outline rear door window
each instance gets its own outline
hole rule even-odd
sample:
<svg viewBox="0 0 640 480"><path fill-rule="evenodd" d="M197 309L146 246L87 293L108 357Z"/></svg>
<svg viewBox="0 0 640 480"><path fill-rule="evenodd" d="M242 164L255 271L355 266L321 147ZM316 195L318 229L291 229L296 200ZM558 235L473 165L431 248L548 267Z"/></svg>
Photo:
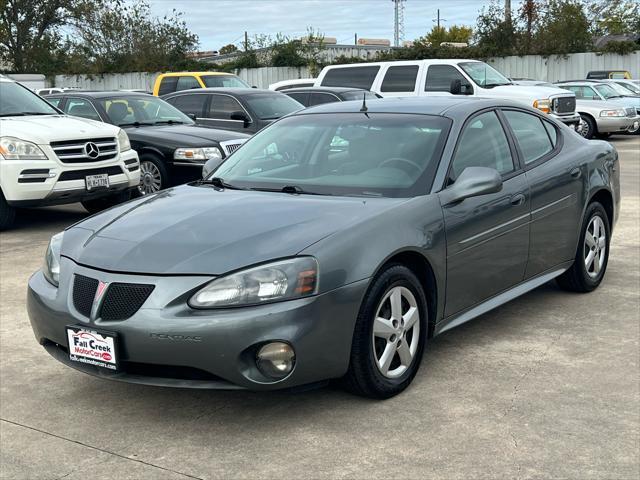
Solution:
<svg viewBox="0 0 640 480"><path fill-rule="evenodd" d="M553 147L551 140L542 120L536 116L527 113L516 111L507 110L503 112L513 132L517 142L523 155L525 164L533 163L552 151Z"/></svg>
<svg viewBox="0 0 640 480"><path fill-rule="evenodd" d="M376 65L374 66L359 66L330 69L322 80L322 86L348 87L360 88L368 90L370 89L381 67Z"/></svg>
<svg viewBox="0 0 640 480"><path fill-rule="evenodd" d="M202 117L205 103L208 95L200 94L185 94L183 95L179 95L167 100L167 101L179 110L188 115L194 115L197 117Z"/></svg>
<svg viewBox="0 0 640 480"><path fill-rule="evenodd" d="M193 76L182 76L178 78L176 87L176 91L188 90L195 88L201 88L201 87L197 79Z"/></svg>
<svg viewBox="0 0 640 480"><path fill-rule="evenodd" d="M305 106L309 106L309 96L310 94L306 92L295 92L291 93L284 91L283 93L287 95L300 103Z"/></svg>
<svg viewBox="0 0 640 480"><path fill-rule="evenodd" d="M159 88L158 95L161 96L166 94L175 92L178 80L178 77L164 77L161 81Z"/></svg>
<svg viewBox="0 0 640 480"><path fill-rule="evenodd" d="M418 74L419 66L415 65L407 65L405 66L393 66L388 68L381 86L381 92L414 92L416 80Z"/></svg>
<svg viewBox="0 0 640 480"><path fill-rule="evenodd" d="M230 120L231 114L238 111L245 112L245 111L238 101L233 97L226 95L211 95L211 100L209 113L208 117L213 119Z"/></svg>

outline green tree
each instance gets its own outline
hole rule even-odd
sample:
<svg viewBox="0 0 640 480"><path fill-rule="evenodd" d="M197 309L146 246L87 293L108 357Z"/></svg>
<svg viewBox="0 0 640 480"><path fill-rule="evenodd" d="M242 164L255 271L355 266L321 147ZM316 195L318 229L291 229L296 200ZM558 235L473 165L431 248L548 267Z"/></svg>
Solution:
<svg viewBox="0 0 640 480"><path fill-rule="evenodd" d="M236 52L239 49L233 44L228 44L219 49L219 53L220 55L224 55Z"/></svg>
<svg viewBox="0 0 640 480"><path fill-rule="evenodd" d="M588 15L591 27L591 31L594 35L599 36L613 34L636 33L640 33L640 3L634 0L597 0L590 3L588 9Z"/></svg>
<svg viewBox="0 0 640 480"><path fill-rule="evenodd" d="M438 46L444 42L465 43L469 43L471 37L473 32L470 27L453 25L448 29L442 26L434 26L430 32L424 37L419 40L425 43L429 43L434 46Z"/></svg>
<svg viewBox="0 0 640 480"><path fill-rule="evenodd" d="M589 29L590 25L583 4L577 0L549 0L542 9L540 25L535 37L535 42L537 46L537 54L565 54L590 51L592 44L592 39Z"/></svg>
<svg viewBox="0 0 640 480"><path fill-rule="evenodd" d="M516 52L517 38L514 24L505 18L505 10L496 0L492 0L490 4L482 9L478 17L475 32L475 40L478 47L488 55L509 55Z"/></svg>

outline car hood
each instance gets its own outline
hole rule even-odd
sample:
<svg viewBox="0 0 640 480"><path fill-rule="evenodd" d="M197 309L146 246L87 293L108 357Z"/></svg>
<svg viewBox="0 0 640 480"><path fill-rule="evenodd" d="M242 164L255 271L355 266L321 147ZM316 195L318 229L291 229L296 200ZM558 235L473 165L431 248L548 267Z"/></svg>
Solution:
<svg viewBox="0 0 640 480"><path fill-rule="evenodd" d="M126 203L89 218L67 229L64 236L61 254L85 266L116 272L153 274L192 274L217 275L247 266L271 260L295 255L312 244L338 231L403 202L408 199L340 197L215 189L209 186L198 186L185 185Z"/></svg>
<svg viewBox="0 0 640 480"><path fill-rule="evenodd" d="M209 145L213 142L217 142L249 138L250 135L242 133L225 130L206 128L193 125L158 125L156 126L125 127L126 132L132 140L147 140L161 139L165 142L174 142L186 146L204 146Z"/></svg>
<svg viewBox="0 0 640 480"><path fill-rule="evenodd" d="M619 98L611 98L606 101L610 102L618 106L629 107L633 107L637 108L640 107L640 98L634 97L623 97Z"/></svg>
<svg viewBox="0 0 640 480"><path fill-rule="evenodd" d="M521 98L542 99L559 96L576 96L573 92L564 89L552 87L540 86L507 85L506 85L502 86L497 86L487 90L493 96L508 98L517 97Z"/></svg>
<svg viewBox="0 0 640 480"><path fill-rule="evenodd" d="M6 117L0 118L0 131L2 135L15 137L41 145L46 145L50 142L93 138L109 136L116 137L119 127L104 123L73 116L61 115L41 115Z"/></svg>

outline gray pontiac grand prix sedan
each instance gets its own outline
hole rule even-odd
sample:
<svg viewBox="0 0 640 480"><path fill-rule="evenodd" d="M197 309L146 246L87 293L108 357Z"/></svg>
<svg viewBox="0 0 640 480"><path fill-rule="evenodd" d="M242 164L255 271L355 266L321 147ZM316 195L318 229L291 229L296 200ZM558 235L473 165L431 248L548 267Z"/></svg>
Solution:
<svg viewBox="0 0 640 480"><path fill-rule="evenodd" d="M339 378L354 393L384 399L403 391L415 376L430 338L486 312L553 279L569 291L586 292L596 289L605 274L612 230L619 212L619 165L617 151L605 141L588 141L538 111L513 103L477 98L432 97L415 99L388 99L328 104L286 116L254 136L205 179L128 202L77 223L51 239L43 268L29 279L28 311L36 338L52 356L70 367L107 379L162 386L260 390L295 387Z"/></svg>

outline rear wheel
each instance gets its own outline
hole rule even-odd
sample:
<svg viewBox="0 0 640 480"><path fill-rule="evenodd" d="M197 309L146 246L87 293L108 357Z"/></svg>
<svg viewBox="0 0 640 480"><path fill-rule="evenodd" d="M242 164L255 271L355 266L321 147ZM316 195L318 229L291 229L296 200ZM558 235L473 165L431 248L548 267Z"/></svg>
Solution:
<svg viewBox="0 0 640 480"><path fill-rule="evenodd" d="M356 394L374 398L388 398L401 392L411 383L420 366L427 334L427 303L425 295L417 277L405 266L396 264L387 268L374 279L362 303L354 331L349 369L344 379L346 388Z"/></svg>
<svg viewBox="0 0 640 480"><path fill-rule="evenodd" d="M131 199L131 190L126 190L128 191L118 193L97 199L89 200L81 202L84 208L90 213L94 214L116 205L123 203Z"/></svg>
<svg viewBox="0 0 640 480"><path fill-rule="evenodd" d="M11 227L15 219L16 209L7 203L3 193L0 190L0 231L5 230Z"/></svg>
<svg viewBox="0 0 640 480"><path fill-rule="evenodd" d="M140 183L138 187L138 190L141 195L145 195L155 193L167 187L168 176L167 171L162 161L155 156L146 154L140 157Z"/></svg>
<svg viewBox="0 0 640 480"><path fill-rule="evenodd" d="M581 117L584 123L583 127L580 133L584 138L588 139L592 139L597 132L595 121L590 117L586 115L581 115Z"/></svg>
<svg viewBox="0 0 640 480"><path fill-rule="evenodd" d="M598 287L604 276L608 262L610 238L610 227L608 217L604 208L599 202L593 202L588 206L582 226L582 230L573 266L557 279L559 285L565 289L577 292L589 292Z"/></svg>

